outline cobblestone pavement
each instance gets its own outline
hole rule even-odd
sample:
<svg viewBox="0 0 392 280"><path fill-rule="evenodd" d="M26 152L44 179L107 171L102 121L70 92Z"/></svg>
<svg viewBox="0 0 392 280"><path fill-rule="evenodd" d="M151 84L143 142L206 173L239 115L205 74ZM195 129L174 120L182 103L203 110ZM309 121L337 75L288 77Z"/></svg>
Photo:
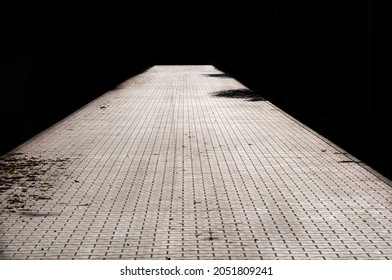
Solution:
<svg viewBox="0 0 392 280"><path fill-rule="evenodd" d="M4 156L0 159L0 259L277 259L392 259L392 183L341 149L297 121L232 78L211 66L154 66L144 73L130 79Z"/></svg>

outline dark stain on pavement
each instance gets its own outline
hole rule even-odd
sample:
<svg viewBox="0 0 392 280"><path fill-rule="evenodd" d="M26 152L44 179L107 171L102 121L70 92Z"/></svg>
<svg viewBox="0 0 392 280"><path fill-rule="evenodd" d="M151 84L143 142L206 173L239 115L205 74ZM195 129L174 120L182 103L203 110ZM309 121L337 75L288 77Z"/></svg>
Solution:
<svg viewBox="0 0 392 280"><path fill-rule="evenodd" d="M213 96L218 97L232 98L243 99L254 102L259 101L265 101L265 100L260 93L247 89L243 89L227 90L215 92L212 93Z"/></svg>
<svg viewBox="0 0 392 280"><path fill-rule="evenodd" d="M18 210L24 209L30 200L49 200L51 199L50 195L45 194L51 186L48 182L42 180L42 176L54 165L58 166L63 166L68 159L64 158L47 159L29 156L22 153L10 153L0 158L0 194L4 194L6 196L2 206L10 212L15 212Z"/></svg>

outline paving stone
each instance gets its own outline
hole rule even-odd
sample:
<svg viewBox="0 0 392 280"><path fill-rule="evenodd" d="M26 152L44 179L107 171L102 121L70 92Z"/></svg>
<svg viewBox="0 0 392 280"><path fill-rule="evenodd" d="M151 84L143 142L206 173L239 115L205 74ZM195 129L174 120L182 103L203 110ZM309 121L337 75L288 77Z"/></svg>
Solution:
<svg viewBox="0 0 392 280"><path fill-rule="evenodd" d="M155 66L123 83L2 157L0 161L13 162L13 167L3 170L11 176L13 170L24 171L24 178L15 178L15 185L0 195L0 259L216 259L229 260L254 259L392 259L392 229L391 182L343 150L265 100L251 96L252 92L232 78L218 76L223 73L212 66ZM18 184L27 188L22 192Z"/></svg>

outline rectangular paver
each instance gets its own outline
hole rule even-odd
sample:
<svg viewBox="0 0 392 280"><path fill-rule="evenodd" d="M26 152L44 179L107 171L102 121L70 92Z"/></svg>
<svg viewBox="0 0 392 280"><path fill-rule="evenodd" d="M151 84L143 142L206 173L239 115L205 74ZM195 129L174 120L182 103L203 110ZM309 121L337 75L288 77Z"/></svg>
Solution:
<svg viewBox="0 0 392 280"><path fill-rule="evenodd" d="M235 80L212 66L156 66L130 79L87 105L65 119L0 158L0 259L283 259L392 259L392 186L391 182L343 150L288 115Z"/></svg>

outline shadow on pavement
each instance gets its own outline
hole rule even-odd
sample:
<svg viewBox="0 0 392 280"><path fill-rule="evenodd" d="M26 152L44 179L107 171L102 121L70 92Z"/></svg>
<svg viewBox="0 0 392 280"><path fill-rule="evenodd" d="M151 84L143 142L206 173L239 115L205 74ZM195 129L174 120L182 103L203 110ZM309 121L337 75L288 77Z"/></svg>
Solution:
<svg viewBox="0 0 392 280"><path fill-rule="evenodd" d="M260 93L253 91L249 89L236 89L234 90L229 90L214 92L212 94L213 96L218 97L245 99L248 101L256 102L257 101L265 101L265 100Z"/></svg>
<svg viewBox="0 0 392 280"><path fill-rule="evenodd" d="M209 77L224 78L231 78L233 77L227 74L223 73L221 74L203 74L203 76Z"/></svg>

